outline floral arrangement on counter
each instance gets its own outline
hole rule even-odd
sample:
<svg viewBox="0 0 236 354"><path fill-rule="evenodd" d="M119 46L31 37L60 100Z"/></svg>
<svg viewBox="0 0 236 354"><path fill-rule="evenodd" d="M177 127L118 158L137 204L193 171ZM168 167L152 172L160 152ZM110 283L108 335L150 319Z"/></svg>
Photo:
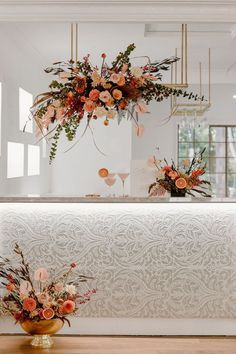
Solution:
<svg viewBox="0 0 236 354"><path fill-rule="evenodd" d="M149 196L163 196L167 191L171 193L171 196L180 197L184 197L186 193L194 197L195 197L195 192L205 197L210 197L212 196L202 189L210 186L210 182L201 178L201 176L205 174L206 170L206 163L204 160L203 155L205 151L205 147L203 150L195 154L192 160L186 159L182 161L181 166L176 167L175 163L172 161L171 165L169 165L165 158L163 161L157 160L154 155L153 158L149 159L148 163L150 166L154 166L157 170L156 178L156 182L150 185L148 190Z"/></svg>
<svg viewBox="0 0 236 354"><path fill-rule="evenodd" d="M49 84L50 91L40 94L36 98L32 110L32 115L37 124L38 132L44 137L48 137L52 140L50 156L50 162L55 158L59 139L63 130L69 142L75 138L77 130L80 125L82 119L87 118L87 124L84 133L90 126L90 121L102 118L105 126L108 126L110 121L117 116L119 124L123 118L133 119L137 127L137 135L139 134L138 113L144 113L148 112L148 105L150 101L154 99L159 102L171 95L187 97L190 99L203 99L192 93L188 93L180 89L169 87L159 83L162 77L161 71L166 71L173 62L180 59L176 57L166 59L160 62L156 61L152 63L149 60L148 64L142 67L136 66L131 66L131 60L130 56L135 48L135 44L130 44L124 52L120 52L110 66L106 62L106 53L101 54L102 62L101 69L91 64L88 55L81 61L58 62L54 63L52 67L45 69L45 73L50 73L58 77Z"/></svg>
<svg viewBox="0 0 236 354"><path fill-rule="evenodd" d="M71 279L72 274L77 265L73 262L63 275L50 281L47 269L43 268L36 269L32 278L31 272L23 254L18 244L15 244L14 252L20 257L20 265L16 267L6 258L0 258L0 284L6 288L8 294L0 298L0 309L3 314L13 316L16 322L24 323L26 321L38 322L44 320L59 319L67 322L71 326L67 316L74 313L78 310L79 306L88 302L92 295L96 293L96 289L89 290L82 294L78 290L78 284L92 278L86 276L80 275L76 277L76 281Z"/></svg>

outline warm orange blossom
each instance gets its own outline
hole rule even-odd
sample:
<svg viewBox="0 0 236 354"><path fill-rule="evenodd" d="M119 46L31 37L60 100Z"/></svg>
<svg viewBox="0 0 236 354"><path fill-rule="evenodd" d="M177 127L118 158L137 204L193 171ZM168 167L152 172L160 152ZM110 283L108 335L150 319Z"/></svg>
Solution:
<svg viewBox="0 0 236 354"><path fill-rule="evenodd" d="M108 176L109 172L106 168L101 168L98 172L99 176L103 178L106 178Z"/></svg>
<svg viewBox="0 0 236 354"><path fill-rule="evenodd" d="M178 178L175 182L176 187L179 189L183 189L187 187L187 182L184 178L180 177L181 178Z"/></svg>

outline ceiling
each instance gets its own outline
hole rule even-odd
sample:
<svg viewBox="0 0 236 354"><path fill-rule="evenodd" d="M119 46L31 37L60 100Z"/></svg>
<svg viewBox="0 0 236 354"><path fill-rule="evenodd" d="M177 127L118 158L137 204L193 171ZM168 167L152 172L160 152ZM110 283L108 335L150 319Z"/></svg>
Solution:
<svg viewBox="0 0 236 354"><path fill-rule="evenodd" d="M113 59L119 51L123 50L130 43L135 43L137 48L135 51L134 56L148 55L152 60L165 58L173 55L176 47L180 52L181 34L180 29L182 24L170 23L153 23L149 24L141 23L83 23L79 25L79 57L81 58L88 53L90 53L92 62L99 65L100 61L100 54L104 52L108 54L108 61ZM236 24L203 24L192 23L188 25L188 38L189 76L191 81L198 82L199 73L198 70L200 60L202 62L203 72L203 81L207 79L208 75L208 48L211 47L212 53L212 78L214 82L227 82L234 83L236 79ZM27 49L33 60L37 61L39 66L46 67L55 61L69 59L70 53L70 24L66 23L0 23L1 44L1 48L4 48L4 41L16 41L23 44Z"/></svg>

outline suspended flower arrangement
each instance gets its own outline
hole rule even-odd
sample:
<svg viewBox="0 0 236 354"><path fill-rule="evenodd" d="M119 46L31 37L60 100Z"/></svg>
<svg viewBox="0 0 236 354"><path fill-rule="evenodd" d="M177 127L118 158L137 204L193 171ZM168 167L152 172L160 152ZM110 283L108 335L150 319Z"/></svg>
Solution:
<svg viewBox="0 0 236 354"><path fill-rule="evenodd" d="M172 88L160 83L162 76L161 72L167 70L172 63L179 59L175 57L152 63L149 60L148 64L142 67L131 65L130 56L135 48L135 44L130 44L124 52L120 52L110 66L107 65L105 52L101 55L102 61L101 69L90 64L89 55L85 56L82 61L57 62L45 70L46 73L50 73L58 77L49 84L50 91L45 93L39 94L36 98L32 110L33 119L36 121L38 130L43 136L51 139L50 163L55 158L59 139L63 131L69 141L73 141L80 126L81 120L87 119L87 124L85 130L89 127L91 120L103 119L104 126L108 126L110 121L117 118L119 124L122 119L132 119L139 130L138 113L148 113L148 104L153 100L160 102L171 95L187 97L191 99L199 100L198 96L180 89Z"/></svg>

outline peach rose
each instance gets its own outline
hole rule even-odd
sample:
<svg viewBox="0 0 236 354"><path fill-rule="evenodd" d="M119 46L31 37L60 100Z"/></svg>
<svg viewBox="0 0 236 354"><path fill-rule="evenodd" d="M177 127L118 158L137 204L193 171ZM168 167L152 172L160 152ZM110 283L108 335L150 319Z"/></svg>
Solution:
<svg viewBox="0 0 236 354"><path fill-rule="evenodd" d="M120 77L119 81L117 83L118 86L124 86L126 82L125 79L124 75L121 74Z"/></svg>
<svg viewBox="0 0 236 354"><path fill-rule="evenodd" d="M113 98L117 100L120 100L122 97L122 92L120 90L116 89L114 89L112 93Z"/></svg>
<svg viewBox="0 0 236 354"><path fill-rule="evenodd" d="M91 90L89 94L89 98L93 101L94 101L98 100L100 92L100 91L96 89L92 89L94 90Z"/></svg>
<svg viewBox="0 0 236 354"><path fill-rule="evenodd" d="M23 309L28 311L31 312L35 310L36 308L36 303L35 299L31 298L26 298L23 302Z"/></svg>
<svg viewBox="0 0 236 354"><path fill-rule="evenodd" d="M49 294L45 293L41 293L37 296L38 298L39 303L44 304L48 302L50 297L49 298Z"/></svg>
<svg viewBox="0 0 236 354"><path fill-rule="evenodd" d="M102 91L99 96L99 98L102 102L106 103L107 102L111 99L111 95L110 95L109 91L105 90L106 91Z"/></svg>
<svg viewBox="0 0 236 354"><path fill-rule="evenodd" d="M84 105L84 107L83 105L85 111L88 112L92 112L95 108L96 107L95 103L91 100L87 100Z"/></svg>
<svg viewBox="0 0 236 354"><path fill-rule="evenodd" d="M116 73L113 73L110 77L110 81L112 81L112 82L117 84L118 83L120 79L120 75Z"/></svg>
<svg viewBox="0 0 236 354"><path fill-rule="evenodd" d="M63 310L63 312L67 314L72 313L75 309L75 302L71 300L66 300L63 304L62 306Z"/></svg>
<svg viewBox="0 0 236 354"><path fill-rule="evenodd" d="M95 111L94 112L95 115L99 118L106 116L107 112L107 110L103 107L96 107Z"/></svg>
<svg viewBox="0 0 236 354"><path fill-rule="evenodd" d="M37 281L45 282L47 281L49 277L48 272L46 268L40 268L36 270L34 274L34 279Z"/></svg>

